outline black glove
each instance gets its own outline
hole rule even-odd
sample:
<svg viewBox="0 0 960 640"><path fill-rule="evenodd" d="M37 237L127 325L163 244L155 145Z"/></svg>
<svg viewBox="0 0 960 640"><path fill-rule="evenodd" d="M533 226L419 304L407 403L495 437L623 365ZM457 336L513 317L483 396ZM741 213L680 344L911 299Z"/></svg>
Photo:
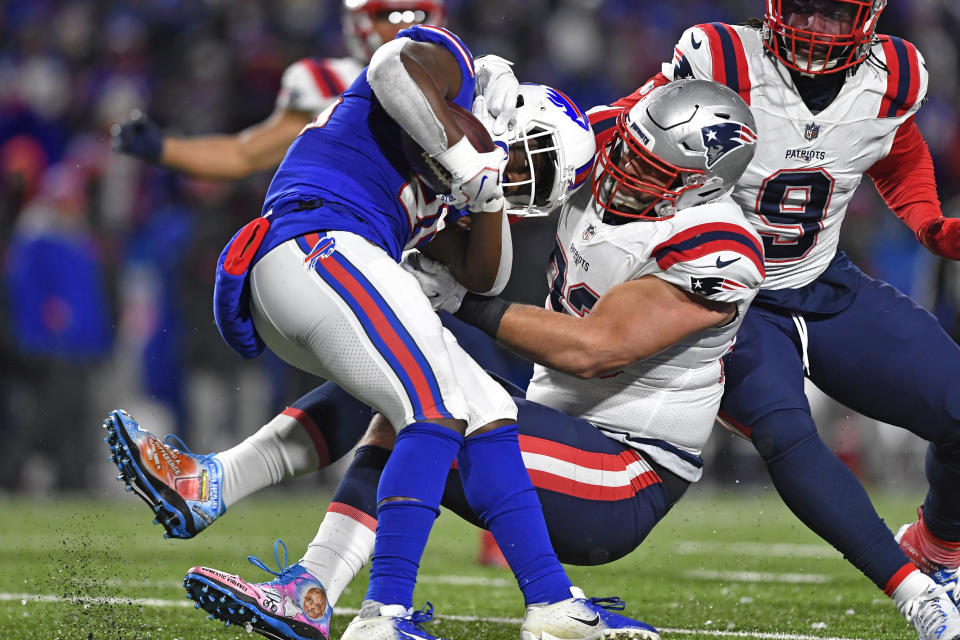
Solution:
<svg viewBox="0 0 960 640"><path fill-rule="evenodd" d="M153 163L158 162L162 154L163 142L163 135L158 125L145 114L139 110L134 110L126 121L119 123L114 123L111 127L111 144L113 149L120 152L138 157Z"/></svg>

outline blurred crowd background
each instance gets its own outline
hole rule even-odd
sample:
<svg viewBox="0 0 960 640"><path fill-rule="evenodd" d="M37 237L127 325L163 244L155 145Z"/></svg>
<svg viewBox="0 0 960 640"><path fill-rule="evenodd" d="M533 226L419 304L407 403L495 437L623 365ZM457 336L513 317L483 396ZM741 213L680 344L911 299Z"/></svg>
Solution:
<svg viewBox="0 0 960 640"><path fill-rule="evenodd" d="M125 407L156 433L178 433L199 452L218 450L253 432L277 411L313 386L315 382L269 356L244 362L223 344L212 321L211 302L215 261L225 242L241 224L258 215L271 171L232 183L193 180L110 151L109 127L140 107L169 131L185 135L237 131L264 119L271 112L284 68L303 56L346 56L336 0L6 0L0 7L0 261L3 277L0 343L0 492L106 491L112 476L99 425L109 409ZM478 54L496 53L515 61L518 77L559 86L585 108L626 95L659 70L685 26L710 21L738 22L763 15L764 0L675 0L666 3L631 0L447 0L448 25ZM960 4L955 0L891 0L877 31L907 37L924 53L931 78L929 95L917 121L932 150L946 215L960 215ZM842 245L865 270L894 284L933 311L951 334L960 339L960 268L926 254L865 181L846 216ZM863 419L810 390L823 436L868 485L922 487L922 446L905 432ZM718 485L767 482L750 445L718 431L711 440L706 481ZM517 234L533 243L537 227ZM535 303L543 291L523 291Z"/></svg>

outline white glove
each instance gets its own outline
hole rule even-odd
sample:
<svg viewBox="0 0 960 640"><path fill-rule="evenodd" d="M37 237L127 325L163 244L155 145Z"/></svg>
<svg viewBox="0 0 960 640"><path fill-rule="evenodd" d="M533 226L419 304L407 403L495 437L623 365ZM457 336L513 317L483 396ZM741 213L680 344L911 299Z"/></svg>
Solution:
<svg viewBox="0 0 960 640"><path fill-rule="evenodd" d="M452 146L433 157L451 173L451 185L450 194L453 199L449 204L457 208L467 207L471 212L497 212L502 210L504 203L503 193L501 185L501 173L506 166L507 153L498 146L493 152L479 153L465 137Z"/></svg>
<svg viewBox="0 0 960 640"><path fill-rule="evenodd" d="M484 98L489 115L494 117L493 122L488 128L494 136L502 136L507 133L509 123L515 122L519 89L519 83L513 72L511 62L496 55L487 55L474 60L476 73L476 93ZM483 123L488 124L484 118L480 118Z"/></svg>
<svg viewBox="0 0 960 640"><path fill-rule="evenodd" d="M457 311L467 290L452 275L447 267L442 263L422 254L418 251L409 251L404 256L400 264L402 268L417 278L421 288L435 310L443 310L452 313Z"/></svg>

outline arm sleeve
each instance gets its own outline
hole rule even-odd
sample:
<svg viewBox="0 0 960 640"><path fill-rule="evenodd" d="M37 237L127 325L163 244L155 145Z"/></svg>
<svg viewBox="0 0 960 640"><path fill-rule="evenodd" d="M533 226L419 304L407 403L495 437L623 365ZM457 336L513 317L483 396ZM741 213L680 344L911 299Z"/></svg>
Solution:
<svg viewBox="0 0 960 640"><path fill-rule="evenodd" d="M932 159L929 149L912 116L899 127L889 154L875 164L867 171L884 201L903 222L916 234L922 225L942 215L937 191Z"/></svg>

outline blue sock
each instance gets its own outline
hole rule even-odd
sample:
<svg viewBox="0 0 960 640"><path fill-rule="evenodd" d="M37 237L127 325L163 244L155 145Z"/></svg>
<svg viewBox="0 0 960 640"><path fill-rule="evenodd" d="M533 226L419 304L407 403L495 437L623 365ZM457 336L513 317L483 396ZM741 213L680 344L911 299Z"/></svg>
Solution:
<svg viewBox="0 0 960 640"><path fill-rule="evenodd" d="M808 527L841 552L847 560L861 571L882 590L887 590L889 581L909 562L888 528L876 512L864 488L849 469L827 447L819 437L810 414L800 410L783 410L769 414L752 425L751 439L765 461L775 488L791 511Z"/></svg>
<svg viewBox="0 0 960 640"><path fill-rule="evenodd" d="M527 605L537 603L551 603L570 598L571 584L552 547L537 494L524 465L519 447L517 425L512 424L467 439L457 459L466 497L471 507L492 533L515 575Z"/></svg>
<svg viewBox="0 0 960 640"><path fill-rule="evenodd" d="M370 572L370 581L366 599L386 604L399 604L410 609L420 560L433 523L438 513L448 471L463 443L463 437L447 428L434 424L422 422L408 425L398 433L394 449L381 475L377 495L378 500L376 541ZM401 501L382 502L391 497L409 498Z"/></svg>

